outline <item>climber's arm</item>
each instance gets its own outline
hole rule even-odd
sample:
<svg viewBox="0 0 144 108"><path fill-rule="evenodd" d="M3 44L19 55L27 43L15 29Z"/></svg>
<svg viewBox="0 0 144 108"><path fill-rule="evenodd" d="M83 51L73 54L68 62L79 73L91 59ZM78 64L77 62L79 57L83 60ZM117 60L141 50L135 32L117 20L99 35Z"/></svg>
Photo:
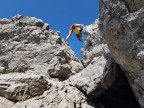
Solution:
<svg viewBox="0 0 144 108"><path fill-rule="evenodd" d="M69 30L69 33L66 38L66 41L68 41L68 40L72 34L72 30Z"/></svg>

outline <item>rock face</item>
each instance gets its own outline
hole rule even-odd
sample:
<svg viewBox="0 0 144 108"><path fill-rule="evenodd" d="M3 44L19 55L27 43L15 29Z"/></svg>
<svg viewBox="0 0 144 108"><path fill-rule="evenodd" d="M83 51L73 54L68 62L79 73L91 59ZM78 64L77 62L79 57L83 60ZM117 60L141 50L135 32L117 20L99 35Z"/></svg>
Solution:
<svg viewBox="0 0 144 108"><path fill-rule="evenodd" d="M0 75L0 95L7 98L8 99L18 101L22 101L33 97L36 96L42 95L44 92L45 91L49 89L50 87L50 86L46 80L45 80L43 76L38 75L34 75L22 74L15 73L11 74L8 74Z"/></svg>
<svg viewBox="0 0 144 108"><path fill-rule="evenodd" d="M110 87L102 93L101 94L101 95L92 99L92 103L93 101L96 105L99 104L103 106L103 108L140 108L140 106L137 100L136 99L136 98L128 81L124 71L119 68L121 67L117 66L118 75L116 79Z"/></svg>
<svg viewBox="0 0 144 108"><path fill-rule="evenodd" d="M87 102L86 99L86 98L83 93L82 93L77 89L75 87L67 86L62 83L58 82L57 83L55 82L50 89L44 92L44 94L38 97L33 98L22 102L19 102L12 106L11 108L26 108L24 107L31 108L80 108L78 107L85 108L95 108L92 104Z"/></svg>
<svg viewBox="0 0 144 108"><path fill-rule="evenodd" d="M92 99L100 95L104 91L110 87L116 78L117 74L117 68L114 60L112 59L106 44L103 41L98 29L97 21L93 24L85 28L85 34L87 35L87 39L85 42L85 48L81 51L83 51L83 58L82 63L77 59L74 53L68 45L60 36L60 32L51 30L49 25L42 22L42 20L32 17L28 17L17 15L10 20L8 19L1 19L0 22L0 58L0 72L5 74L0 75L0 96L4 97L12 101L10 104L12 108L21 108L25 107L30 108L72 108L100 108L99 106L95 106L89 99Z"/></svg>
<svg viewBox="0 0 144 108"><path fill-rule="evenodd" d="M27 17L19 15L13 17L12 20L6 19L0 19L0 73L4 73L0 75L0 96L5 97L1 99L0 108L21 108L25 107L30 108L65 108L67 107L72 108L76 108L80 107L85 108L93 108L93 105L87 101L87 99L84 94L75 87L71 87L68 83L67 86L63 81L68 79L70 76L75 74L79 72L83 69L83 65L81 63L77 58L74 53L68 45L60 36L60 32L51 30L49 25L44 23L42 20L31 17ZM75 93L75 95L72 94Z"/></svg>
<svg viewBox="0 0 144 108"><path fill-rule="evenodd" d="M144 42L143 38L144 36L144 20L143 22L144 16L144 1L140 0L100 0L100 17L99 28L102 35L105 40L114 59L121 67L126 73L127 77L138 100L142 108L144 108L144 89L143 91L144 85L143 87L144 81L143 82L144 72L144 53L143 48Z"/></svg>
<svg viewBox="0 0 144 108"><path fill-rule="evenodd" d="M104 91L110 87L116 78L117 74L117 67L115 62L111 57L111 55L108 49L106 44L104 43L100 34L99 35L98 22L97 20L94 24L87 26L84 30L85 35L86 33L87 39L85 42L85 48L82 49L83 58L82 62L83 64L86 68L77 74L70 77L69 80L71 84L81 90L91 99L97 96L98 96Z"/></svg>
<svg viewBox="0 0 144 108"><path fill-rule="evenodd" d="M124 73L115 62L112 57L107 46L107 45L103 39L99 30L98 25L100 23L97 19L94 23L88 26L84 29L84 33L86 34L87 38L85 42L85 48L82 49L83 58L82 62L85 67L82 71L75 75L70 77L69 80L72 85L76 87L80 90L84 92L86 95L97 107L102 108L139 108L139 105L127 80Z"/></svg>
<svg viewBox="0 0 144 108"><path fill-rule="evenodd" d="M49 30L49 25L42 22L42 20L31 17L32 18L21 16L22 15L18 15L14 17L11 21L2 19L0 22L1 22L0 29L0 59L0 69L15 72L20 72L31 73L47 75L48 74L52 77L57 77L65 79L66 78L71 74L75 73L82 69L83 67L75 56L75 55L68 45L66 45L66 43L61 40L60 36L60 32ZM77 63L78 67L73 66L72 62L73 62ZM63 71L63 75L61 75L62 73Z"/></svg>
<svg viewBox="0 0 144 108"><path fill-rule="evenodd" d="M74 53L68 45L60 36L60 32L58 31L51 30L49 24L45 24L42 20L32 17L28 17L17 15L12 18L11 20L7 19L0 19L0 97L0 108L105 108L104 102L94 101L98 98L106 97L105 95L106 93L110 94L112 92L110 88L114 88L125 87L125 83L119 84L119 82L123 82L120 77L119 68L112 56L110 52L106 43L103 39L100 31L97 25L102 23L97 20L96 19L95 23L88 26L83 30L87 38L84 44L86 46L81 50L83 57L81 63L77 58ZM133 104L127 106L127 107L136 108L134 105L135 100L130 101L128 97L125 101ZM137 83L142 82L142 75L137 81ZM119 94L122 94L121 90L118 90ZM114 95L111 99L116 99Z"/></svg>
<svg viewBox="0 0 144 108"><path fill-rule="evenodd" d="M10 20L8 19L1 19L0 22L0 68L0 72L6 74L0 75L0 96L4 97L16 103L10 103L11 108L15 108L26 107L31 108L35 107L36 108L80 108L78 107L87 108L92 108L97 107L89 101L87 99L91 97L92 98L99 95L103 91L109 87L115 79L115 63L110 60L108 61L109 58L106 59L100 52L102 50L101 46L98 51L94 52L95 56L88 62L83 61L87 67L83 71L83 66L76 57L74 53L68 45L63 40L60 36L60 32L51 30L49 25L42 22L42 20L32 17L28 17L17 15ZM91 31L93 27L89 27L89 30L85 30L85 32ZM85 48L85 51L88 51L90 47ZM95 28L97 31L97 23L95 23ZM90 34L95 38L94 33ZM90 41L93 39L87 40L86 43ZM106 45L101 45L106 48ZM108 81L109 77L112 80ZM93 40L93 45L95 45L94 42ZM9 102L8 100L5 102ZM95 61L100 60L97 62Z"/></svg>
<svg viewBox="0 0 144 108"><path fill-rule="evenodd" d="M117 75L116 66L115 62L112 60L107 61L103 58L102 57L98 59L96 59L97 61L97 63L88 65L87 68L83 69L82 72L79 73L70 77L69 79L70 83L71 84L76 87L80 90L84 92L90 100L91 99L95 97L100 95L100 94L111 86L116 78Z"/></svg>
<svg viewBox="0 0 144 108"><path fill-rule="evenodd" d="M104 55L106 59L112 58L111 57L111 56L106 44L105 43L103 40L101 35L99 31L98 24L98 20L97 20L92 24L90 25L85 27L84 32L86 36L86 40L84 44L85 48L81 49L82 53L82 61L85 67L91 63L94 63L95 62L95 58L99 57Z"/></svg>

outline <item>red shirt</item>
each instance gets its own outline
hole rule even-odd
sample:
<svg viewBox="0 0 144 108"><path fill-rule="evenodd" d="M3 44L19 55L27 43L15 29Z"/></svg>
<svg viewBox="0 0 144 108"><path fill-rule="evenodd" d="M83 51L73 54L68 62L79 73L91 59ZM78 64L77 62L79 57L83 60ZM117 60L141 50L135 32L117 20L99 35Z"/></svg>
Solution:
<svg viewBox="0 0 144 108"><path fill-rule="evenodd" d="M75 25L74 27L75 24L72 24L70 28L70 30L74 31L73 30L75 29Z"/></svg>

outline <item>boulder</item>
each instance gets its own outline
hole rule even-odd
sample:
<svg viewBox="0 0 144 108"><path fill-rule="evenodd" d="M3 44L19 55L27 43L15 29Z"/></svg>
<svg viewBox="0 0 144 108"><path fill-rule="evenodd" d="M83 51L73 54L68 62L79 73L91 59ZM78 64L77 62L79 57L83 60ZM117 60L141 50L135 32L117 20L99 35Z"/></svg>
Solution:
<svg viewBox="0 0 144 108"><path fill-rule="evenodd" d="M69 81L70 84L82 91L90 98L88 99L91 99L95 97L97 97L112 85L115 80L117 76L117 67L115 61L111 59L107 60L102 56L103 57L99 57L95 58L96 62L93 64L89 64L86 68L82 70L83 71L70 77L68 81Z"/></svg>
<svg viewBox="0 0 144 108"><path fill-rule="evenodd" d="M45 92L44 91L50 88L50 86L47 81L43 76L37 75L32 74L34 75L32 75L16 73L11 73L13 74L8 74L0 75L0 96L2 96L8 99L15 101L21 101L37 96L41 95Z"/></svg>

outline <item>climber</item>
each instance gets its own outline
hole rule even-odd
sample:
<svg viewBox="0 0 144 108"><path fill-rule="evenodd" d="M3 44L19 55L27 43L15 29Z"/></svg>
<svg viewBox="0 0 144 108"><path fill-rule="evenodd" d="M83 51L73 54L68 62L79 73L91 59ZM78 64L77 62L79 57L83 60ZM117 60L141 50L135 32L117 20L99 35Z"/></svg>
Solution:
<svg viewBox="0 0 144 108"><path fill-rule="evenodd" d="M82 33L84 26L83 24L72 24L70 28L69 33L66 38L66 41L68 41L68 40L72 34L73 31L76 35L78 39L78 40L83 41L81 38L83 37Z"/></svg>

